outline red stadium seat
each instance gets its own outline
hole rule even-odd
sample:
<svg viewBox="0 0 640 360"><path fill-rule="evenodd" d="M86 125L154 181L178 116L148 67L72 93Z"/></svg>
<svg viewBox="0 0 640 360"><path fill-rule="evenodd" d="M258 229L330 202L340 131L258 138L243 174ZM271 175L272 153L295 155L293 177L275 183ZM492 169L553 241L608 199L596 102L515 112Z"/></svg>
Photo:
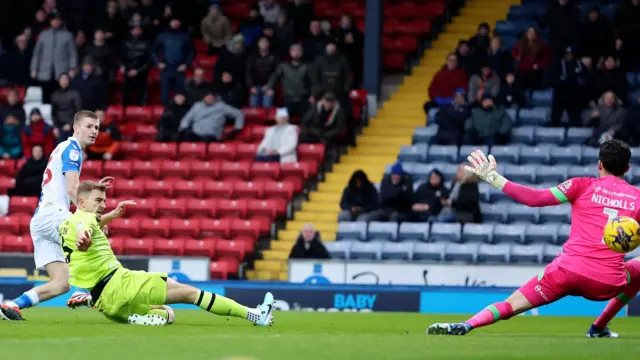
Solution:
<svg viewBox="0 0 640 360"><path fill-rule="evenodd" d="M264 197L268 199L273 198L282 198L286 200L286 201L290 201L293 197L294 191L293 185L289 182L277 182L271 181L265 183Z"/></svg>
<svg viewBox="0 0 640 360"><path fill-rule="evenodd" d="M204 191L205 183L202 181L183 180L179 180L174 182L173 190L174 188L173 196L180 198L201 198Z"/></svg>
<svg viewBox="0 0 640 360"><path fill-rule="evenodd" d="M216 240L210 239L204 239L202 240L186 240L184 248L184 256L195 256L213 258L215 251ZM223 239L219 241L224 241Z"/></svg>
<svg viewBox="0 0 640 360"><path fill-rule="evenodd" d="M310 170L308 164L304 162L300 162L296 163L289 163L281 164L281 177L285 180L290 177L292 178L301 179L305 180L309 178L310 174Z"/></svg>
<svg viewBox="0 0 640 360"><path fill-rule="evenodd" d="M145 160L149 158L149 143L143 142L144 143L132 142L122 142L120 148L120 152L125 158L130 159L143 159Z"/></svg>
<svg viewBox="0 0 640 360"><path fill-rule="evenodd" d="M0 162L0 175L2 175L10 177L15 177L18 169L16 167L16 161L12 159L1 159Z"/></svg>
<svg viewBox="0 0 640 360"><path fill-rule="evenodd" d="M323 163L325 152L325 146L321 144L300 144L297 149L298 159L300 161L312 160L319 164Z"/></svg>
<svg viewBox="0 0 640 360"><path fill-rule="evenodd" d="M166 143L154 142L149 145L149 154L152 159L170 159L175 160L178 156L178 147L176 143Z"/></svg>
<svg viewBox="0 0 640 360"><path fill-rule="evenodd" d="M246 143L252 143L251 135L252 129L255 125L247 125L242 128L242 129L235 137L233 141L234 142L238 142L238 145L243 145Z"/></svg>
<svg viewBox="0 0 640 360"><path fill-rule="evenodd" d="M160 180L146 180L144 183L144 187L145 191L148 196L155 197L171 197L173 193L173 189L172 182L168 181Z"/></svg>
<svg viewBox="0 0 640 360"><path fill-rule="evenodd" d="M132 175L136 178L144 178L148 179L153 178L157 178L159 174L162 160L152 160L148 161L140 160L134 160L132 163Z"/></svg>
<svg viewBox="0 0 640 360"><path fill-rule="evenodd" d="M179 178L188 179L190 175L190 167L191 163L186 161L165 160L161 164L159 174L160 178Z"/></svg>
<svg viewBox="0 0 640 360"><path fill-rule="evenodd" d="M243 107L242 111L245 117L245 122L248 124L264 124L270 121L267 109L261 108Z"/></svg>
<svg viewBox="0 0 640 360"><path fill-rule="evenodd" d="M86 176L92 178L98 178L98 179L102 177L102 171L103 165L102 161L96 160L87 160L82 163L82 177Z"/></svg>
<svg viewBox="0 0 640 360"><path fill-rule="evenodd" d="M227 280L229 273L233 271L230 267L228 262L223 260L219 260L217 261L212 261L210 265L210 275L211 279Z"/></svg>
<svg viewBox="0 0 640 360"><path fill-rule="evenodd" d="M179 151L180 159L195 158L195 159L206 160L207 156L207 144L203 143L181 143L179 146Z"/></svg>
<svg viewBox="0 0 640 360"><path fill-rule="evenodd" d="M242 198L257 199L262 198L264 190L264 184L260 182L253 182L251 181L247 182L242 181L238 182L233 182L233 194L234 198Z"/></svg>
<svg viewBox="0 0 640 360"><path fill-rule="evenodd" d="M210 69L214 67L217 62L218 58L217 56L213 56L205 54L197 54L194 60L194 67L201 67L206 69Z"/></svg>
<svg viewBox="0 0 640 360"><path fill-rule="evenodd" d="M234 258L240 261L243 261L245 256L244 247L244 243L240 242L236 242L232 240L227 241L218 241L216 244L216 257L222 257L226 256Z"/></svg>
<svg viewBox="0 0 640 360"><path fill-rule="evenodd" d="M253 126L251 132L251 138L252 142L257 143L261 142L263 140L265 133L268 128L267 126Z"/></svg>
<svg viewBox="0 0 640 360"><path fill-rule="evenodd" d="M236 152L237 159L240 161L252 161L255 159L258 147L258 144L244 144L242 145L237 147Z"/></svg>
<svg viewBox="0 0 640 360"><path fill-rule="evenodd" d="M208 154L208 159L217 161L221 161L226 160L231 161L235 160L236 146L232 144L226 143L210 143L207 150Z"/></svg>
<svg viewBox="0 0 640 360"><path fill-rule="evenodd" d="M170 237L185 236L185 237L196 238L200 235L200 222L196 220L180 219L174 219L170 221L169 226Z"/></svg>
<svg viewBox="0 0 640 360"><path fill-rule="evenodd" d="M222 162L220 170L220 177L223 179L245 180L249 178L250 170L251 163L247 162Z"/></svg>
<svg viewBox="0 0 640 360"><path fill-rule="evenodd" d="M121 197L136 198L141 197L144 193L144 189L143 185L140 181L115 178L113 185L113 192L115 197Z"/></svg>
<svg viewBox="0 0 640 360"><path fill-rule="evenodd" d="M205 185L203 195L206 198L231 198L233 194L233 183L225 181L214 181L212 182L206 182Z"/></svg>
<svg viewBox="0 0 640 360"><path fill-rule="evenodd" d="M170 199L162 198L157 200L156 207L156 217L161 218L165 217L172 218L184 218L186 214L186 207L187 203L186 199Z"/></svg>
<svg viewBox="0 0 640 360"><path fill-rule="evenodd" d="M193 41L194 45L194 47L197 53L207 53L208 51L208 46L206 42L204 40L200 39L197 39Z"/></svg>
<svg viewBox="0 0 640 360"><path fill-rule="evenodd" d="M8 190L15 187L15 179L14 177L0 176L0 194L7 194Z"/></svg>
<svg viewBox="0 0 640 360"><path fill-rule="evenodd" d="M250 218L259 217L263 217L272 221L276 219L277 215L277 209L278 205L275 200L249 200L247 206L247 217Z"/></svg>
<svg viewBox="0 0 640 360"><path fill-rule="evenodd" d="M124 241L123 250L123 255L128 255L151 256L154 250L154 244L153 240L149 239L133 239L131 238Z"/></svg>
<svg viewBox="0 0 640 360"><path fill-rule="evenodd" d="M253 180L260 180L258 179L267 180L278 180L280 176L280 163L276 162L256 162L251 164L250 173L250 178Z"/></svg>
<svg viewBox="0 0 640 360"><path fill-rule="evenodd" d="M184 252L185 242L186 241L178 239L174 240L170 239L155 239L154 242L154 255L161 256L183 256Z"/></svg>
<svg viewBox="0 0 640 360"><path fill-rule="evenodd" d="M220 163L212 161L196 161L191 163L191 175L192 179L201 178L209 180L214 179L218 179L220 175Z"/></svg>
<svg viewBox="0 0 640 360"><path fill-rule="evenodd" d="M30 236L15 236L9 235L4 237L1 248L2 248L4 252L33 253L33 244L32 240Z"/></svg>
<svg viewBox="0 0 640 360"><path fill-rule="evenodd" d="M31 214L22 214L22 215L19 219L19 234L23 235L25 234L29 234L30 232L30 222L32 217Z"/></svg>
<svg viewBox="0 0 640 360"><path fill-rule="evenodd" d="M112 237L109 240L113 251L116 255L120 255L123 254L124 250L124 246L125 238L117 237L118 238Z"/></svg>
<svg viewBox="0 0 640 360"><path fill-rule="evenodd" d="M17 215L4 216L0 217L0 236L12 234L16 235L20 235L20 224L19 222L23 215L19 214Z"/></svg>
<svg viewBox="0 0 640 360"><path fill-rule="evenodd" d="M124 109L122 105L110 105L107 109L106 114L111 117L113 121L118 124L121 124L124 116Z"/></svg>
<svg viewBox="0 0 640 360"><path fill-rule="evenodd" d="M403 71L405 68L405 63L406 55L399 53L389 53L383 55L383 67L385 70L396 71Z"/></svg>
<svg viewBox="0 0 640 360"><path fill-rule="evenodd" d="M136 141L154 141L157 135L157 126L148 124L137 124L134 134Z"/></svg>
<svg viewBox="0 0 640 360"><path fill-rule="evenodd" d="M201 220L200 225L201 237L213 237L218 236L224 238L229 238L230 232L230 221L226 219L217 219L213 220Z"/></svg>
<svg viewBox="0 0 640 360"><path fill-rule="evenodd" d="M237 236L245 236L250 237L257 240L259 237L261 232L260 229L260 225L259 221L251 220L242 220L238 219L231 222L231 233L234 237Z"/></svg>
<svg viewBox="0 0 640 360"><path fill-rule="evenodd" d="M117 178L115 179L131 178L132 162L128 161L121 161L111 160L105 162L103 166L103 174Z"/></svg>
<svg viewBox="0 0 640 360"><path fill-rule="evenodd" d="M362 106L366 104L367 102L367 98L368 94L366 90L364 89L359 89L355 90L351 90L350 94L349 95L353 106Z"/></svg>
<svg viewBox="0 0 640 360"><path fill-rule="evenodd" d="M162 116L164 112L164 106L160 105L153 105L151 106L152 110L152 113L153 123L158 123Z"/></svg>
<svg viewBox="0 0 640 360"><path fill-rule="evenodd" d="M137 237L139 233L139 220L135 219L127 219L119 218L112 221L109 225L109 236L113 236L120 235L130 237Z"/></svg>
<svg viewBox="0 0 640 360"><path fill-rule="evenodd" d="M12 214L23 213L31 215L34 213L38 205L38 201L39 201L38 197L30 197L14 196L10 198L9 208L9 212Z"/></svg>
<svg viewBox="0 0 640 360"><path fill-rule="evenodd" d="M148 218L155 217L156 215L157 200L149 198L150 199L135 199L137 205L133 206L130 206L125 209L125 213L126 217L131 218ZM121 200L117 198L118 202Z"/></svg>
<svg viewBox="0 0 640 360"><path fill-rule="evenodd" d="M242 199L236 200L219 200L217 203L217 215L222 218L245 218L247 211L247 201Z"/></svg>
<svg viewBox="0 0 640 360"><path fill-rule="evenodd" d="M216 203L214 200L200 199L192 199L187 200L186 211L186 217L191 218L205 218L207 219L215 217L216 211Z"/></svg>
<svg viewBox="0 0 640 360"><path fill-rule="evenodd" d="M140 236L156 236L160 237L165 238L169 236L169 222L165 220L151 219L141 219L139 225L139 232Z"/></svg>
<svg viewBox="0 0 640 360"><path fill-rule="evenodd" d="M149 123L147 124L153 123L152 111L151 107L145 106L127 106L124 111L124 119L127 123L134 122Z"/></svg>

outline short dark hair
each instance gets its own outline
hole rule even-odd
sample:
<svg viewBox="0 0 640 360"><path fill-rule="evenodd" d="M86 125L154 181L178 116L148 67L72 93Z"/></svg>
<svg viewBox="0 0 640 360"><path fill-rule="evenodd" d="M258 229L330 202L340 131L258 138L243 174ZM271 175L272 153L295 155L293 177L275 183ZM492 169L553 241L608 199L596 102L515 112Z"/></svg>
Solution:
<svg viewBox="0 0 640 360"><path fill-rule="evenodd" d="M625 142L614 139L612 140L608 140L600 145L599 154L599 159L605 170L615 176L620 176L624 175L628 168L631 157L631 152L629 147Z"/></svg>
<svg viewBox="0 0 640 360"><path fill-rule="evenodd" d="M88 180L87 180L80 182L77 192L79 198L81 194L87 194L95 190L101 191L102 192L106 192L107 188L108 187L104 184L94 181Z"/></svg>
<svg viewBox="0 0 640 360"><path fill-rule="evenodd" d="M79 123L85 118L90 118L95 120L99 120L98 115L95 113L91 111L87 110L81 110L76 113L74 117L74 124L78 124Z"/></svg>

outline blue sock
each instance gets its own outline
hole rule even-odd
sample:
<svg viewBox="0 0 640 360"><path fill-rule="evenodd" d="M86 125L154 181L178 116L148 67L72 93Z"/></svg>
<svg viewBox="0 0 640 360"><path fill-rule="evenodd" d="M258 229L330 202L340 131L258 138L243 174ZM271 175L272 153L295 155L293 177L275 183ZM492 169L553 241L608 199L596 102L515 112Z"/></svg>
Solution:
<svg viewBox="0 0 640 360"><path fill-rule="evenodd" d="M38 305L39 301L39 298L37 294L34 290L29 290L23 294L19 297L11 301L21 309L23 309L31 307Z"/></svg>

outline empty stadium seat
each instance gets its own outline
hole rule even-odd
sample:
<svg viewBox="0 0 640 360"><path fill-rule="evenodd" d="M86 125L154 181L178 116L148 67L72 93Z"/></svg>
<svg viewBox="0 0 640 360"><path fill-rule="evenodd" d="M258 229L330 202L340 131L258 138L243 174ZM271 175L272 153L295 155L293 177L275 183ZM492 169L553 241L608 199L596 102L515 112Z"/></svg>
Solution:
<svg viewBox="0 0 640 360"><path fill-rule="evenodd" d="M412 260L413 256L413 249L414 245L411 243L399 243L385 242L382 247L381 260L391 260L408 261Z"/></svg>
<svg viewBox="0 0 640 360"><path fill-rule="evenodd" d="M381 255L382 247L383 243L379 242L354 242L351 247L349 257L353 260L381 260Z"/></svg>
<svg viewBox="0 0 640 360"><path fill-rule="evenodd" d="M415 243L413 251L413 259L417 261L440 261L444 260L445 248L445 243Z"/></svg>
<svg viewBox="0 0 640 360"><path fill-rule="evenodd" d="M509 263L510 244L480 244L478 250L477 262L485 263Z"/></svg>
<svg viewBox="0 0 640 360"><path fill-rule="evenodd" d="M349 241L339 241L337 242L328 242L324 244L332 259L345 260L349 258L349 253L352 243Z"/></svg>
<svg viewBox="0 0 640 360"><path fill-rule="evenodd" d="M163 256L183 256L184 254L185 241L180 239L155 239L154 242L154 255Z"/></svg>
<svg viewBox="0 0 640 360"><path fill-rule="evenodd" d="M460 163L464 162L468 162L467 158L472 152L476 150L480 150L485 154L489 154L489 147L487 146L468 145L464 145L459 148L459 152L457 162Z"/></svg>
<svg viewBox="0 0 640 360"><path fill-rule="evenodd" d="M560 183L567 179L567 170L566 166L559 165L557 166L541 166L536 169L536 182L549 183Z"/></svg>
<svg viewBox="0 0 640 360"><path fill-rule="evenodd" d="M524 238L526 228L524 224L497 224L494 229L493 235L493 239L495 243L524 243L525 236Z"/></svg>
<svg viewBox="0 0 640 360"><path fill-rule="evenodd" d="M398 229L398 224L391 222L370 222L368 227L367 238L368 240L377 241L395 241L397 237Z"/></svg>
<svg viewBox="0 0 640 360"><path fill-rule="evenodd" d="M547 223L545 222L554 223L570 223L571 219L571 208L570 204L565 203L558 206L554 206L541 208L540 213L540 222Z"/></svg>
<svg viewBox="0 0 640 360"><path fill-rule="evenodd" d="M423 223L409 223L405 222L400 224L398 234L398 241L429 241L429 224Z"/></svg>
<svg viewBox="0 0 640 360"><path fill-rule="evenodd" d="M543 245L536 244L530 245L523 245L515 244L511 247L510 260L513 263L541 263L542 261Z"/></svg>
<svg viewBox="0 0 640 360"><path fill-rule="evenodd" d="M562 251L562 246L546 245L542 253L542 261L547 263L553 261Z"/></svg>
<svg viewBox="0 0 640 360"><path fill-rule="evenodd" d="M398 159L403 162L425 162L427 159L427 154L428 146L425 144L418 144L411 146L403 146L400 150L399 154Z"/></svg>
<svg viewBox="0 0 640 360"><path fill-rule="evenodd" d="M123 254L128 255L151 256L154 250L154 244L153 240L141 238L142 239L128 239L124 241Z"/></svg>
<svg viewBox="0 0 640 360"><path fill-rule="evenodd" d="M494 226L491 224L465 224L462 230L462 242L478 242L493 243L493 232Z"/></svg>
<svg viewBox="0 0 640 360"><path fill-rule="evenodd" d="M340 222L338 225L338 229L336 235L337 240L347 239L351 239L362 240L366 239L367 225L365 222Z"/></svg>
<svg viewBox="0 0 640 360"><path fill-rule="evenodd" d="M489 222L505 222L508 211L508 203L498 203L488 204L480 203L481 211L483 215L483 220Z"/></svg>
<svg viewBox="0 0 640 360"><path fill-rule="evenodd" d="M463 261L472 263L476 262L478 253L479 244L461 244L449 243L446 245L445 260L450 261Z"/></svg>
<svg viewBox="0 0 640 360"><path fill-rule="evenodd" d="M524 235L526 243L546 243L555 244L557 240L558 232L558 224L531 224L526 227L526 230Z"/></svg>
<svg viewBox="0 0 640 360"><path fill-rule="evenodd" d="M428 155L427 157L430 162L444 162L455 163L457 159L458 150L456 146L446 145L431 145L428 150Z"/></svg>
<svg viewBox="0 0 640 360"><path fill-rule="evenodd" d="M507 213L508 215L507 222L531 222L535 223L538 222L539 214L540 211L539 208L532 208L524 206L516 203L509 205Z"/></svg>
<svg viewBox="0 0 640 360"><path fill-rule="evenodd" d="M520 159L523 163L528 164L549 164L551 156L551 147L548 145L540 145L536 146L525 146L521 147Z"/></svg>
<svg viewBox="0 0 640 360"><path fill-rule="evenodd" d="M462 228L461 224L438 223L434 223L431 228L431 241L440 241L461 242L461 236Z"/></svg>
<svg viewBox="0 0 640 360"><path fill-rule="evenodd" d="M561 164L580 165L581 161L582 150L580 145L571 145L565 147L559 146L555 146L551 148L551 164Z"/></svg>
<svg viewBox="0 0 640 360"><path fill-rule="evenodd" d="M194 240L186 240L184 247L184 256L200 256L204 257L213 258L215 253L215 240L209 239L204 239L198 240L192 239Z"/></svg>
<svg viewBox="0 0 640 360"><path fill-rule="evenodd" d="M438 129L438 125L431 125L427 127L419 127L415 129L413 135L412 140L413 144L430 144L431 140L437 133Z"/></svg>
<svg viewBox="0 0 640 360"><path fill-rule="evenodd" d="M33 242L30 236L21 236L7 235L0 239L1 244L0 248L5 252L28 253L33 253Z"/></svg>

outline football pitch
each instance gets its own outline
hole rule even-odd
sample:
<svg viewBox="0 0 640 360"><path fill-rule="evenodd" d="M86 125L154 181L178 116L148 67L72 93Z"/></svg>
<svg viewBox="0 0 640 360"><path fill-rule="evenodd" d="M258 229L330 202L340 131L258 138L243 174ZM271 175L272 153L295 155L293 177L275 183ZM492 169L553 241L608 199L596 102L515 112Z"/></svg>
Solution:
<svg viewBox="0 0 640 360"><path fill-rule="evenodd" d="M581 359L595 358L614 359L631 359L640 357L640 318L617 318L612 329L621 333L622 339L586 339L585 334L593 318L520 317L475 331L464 337L427 336L424 329L434 321L463 320L464 316L438 316L414 314L378 313L333 313L277 312L275 325L270 328L257 328L242 320L219 317L198 310L176 310L176 324L166 327L144 327L111 323L95 310L72 310L57 308L38 308L25 311L24 316L29 320L21 323L0 321L0 359L39 359L54 360L93 359L137 360L184 359L192 360L307 359L493 359Z"/></svg>

